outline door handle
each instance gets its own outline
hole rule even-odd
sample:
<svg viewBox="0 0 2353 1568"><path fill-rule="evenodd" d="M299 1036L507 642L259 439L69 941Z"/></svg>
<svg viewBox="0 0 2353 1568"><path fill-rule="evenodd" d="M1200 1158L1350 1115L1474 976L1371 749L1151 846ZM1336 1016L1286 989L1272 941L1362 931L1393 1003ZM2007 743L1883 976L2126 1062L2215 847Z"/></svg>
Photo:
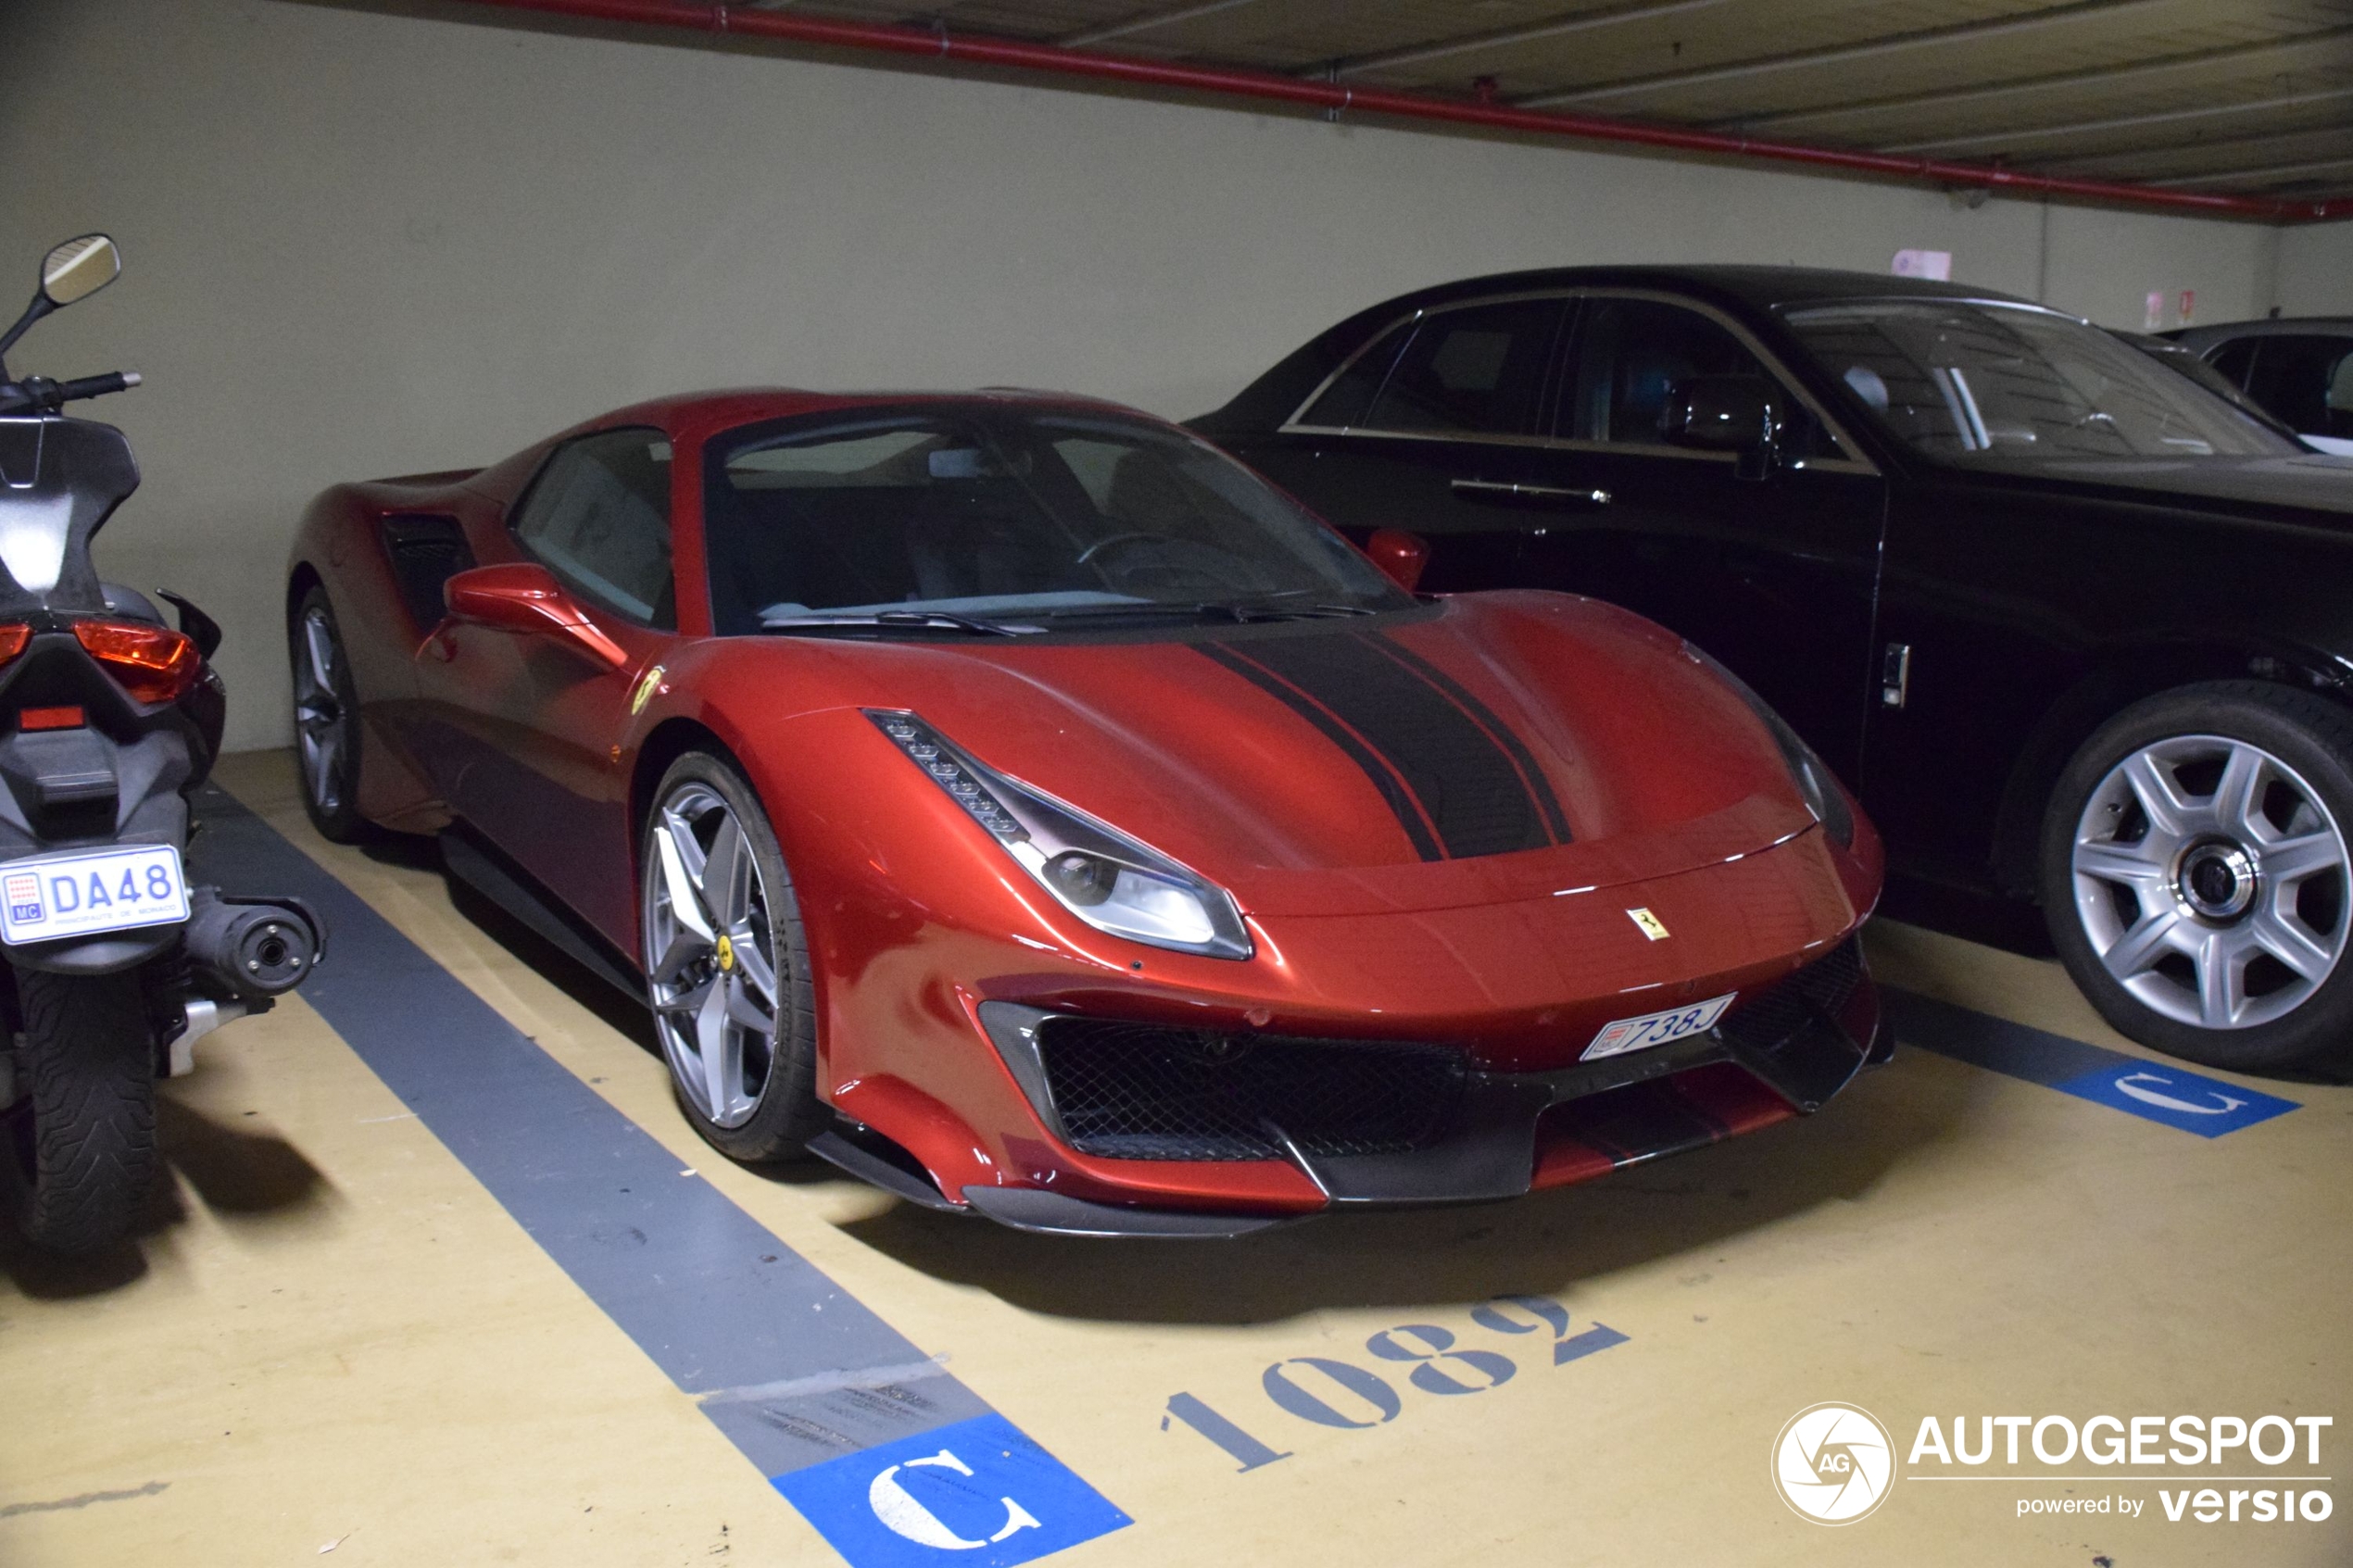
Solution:
<svg viewBox="0 0 2353 1568"><path fill-rule="evenodd" d="M1478 479L1455 478L1451 483L1452 491L1473 499L1524 500L1541 504L1600 507L1609 505L1613 497L1608 490L1597 488L1582 489Z"/></svg>

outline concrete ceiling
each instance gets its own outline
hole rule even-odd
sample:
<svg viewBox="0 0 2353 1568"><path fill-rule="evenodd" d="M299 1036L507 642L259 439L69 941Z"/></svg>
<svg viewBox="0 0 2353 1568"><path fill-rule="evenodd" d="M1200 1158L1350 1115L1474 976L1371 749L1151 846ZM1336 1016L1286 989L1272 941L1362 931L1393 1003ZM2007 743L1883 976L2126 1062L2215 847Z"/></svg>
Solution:
<svg viewBox="0 0 2353 1568"><path fill-rule="evenodd" d="M1357 84L1910 156L2002 165L2016 170L2249 195L2322 198L2353 191L2353 0L1607 0L1579 6L1543 0L944 0L922 10L892 0L756 0L742 8L950 29L1209 66L1241 67Z"/></svg>

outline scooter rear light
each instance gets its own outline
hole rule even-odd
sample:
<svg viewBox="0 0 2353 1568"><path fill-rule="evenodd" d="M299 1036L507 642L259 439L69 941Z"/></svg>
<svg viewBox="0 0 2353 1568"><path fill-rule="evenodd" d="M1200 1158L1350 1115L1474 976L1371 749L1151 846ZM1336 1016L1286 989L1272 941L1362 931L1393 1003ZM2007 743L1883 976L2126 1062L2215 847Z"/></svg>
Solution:
<svg viewBox="0 0 2353 1568"><path fill-rule="evenodd" d="M85 710L81 706L56 706L23 709L19 715L19 729L28 732L64 730L84 727L86 721Z"/></svg>
<svg viewBox="0 0 2353 1568"><path fill-rule="evenodd" d="M178 631L149 623L84 621L74 622L73 631L86 651L105 667L121 687L137 701L151 704L175 701L190 690L201 673L202 659L191 639Z"/></svg>

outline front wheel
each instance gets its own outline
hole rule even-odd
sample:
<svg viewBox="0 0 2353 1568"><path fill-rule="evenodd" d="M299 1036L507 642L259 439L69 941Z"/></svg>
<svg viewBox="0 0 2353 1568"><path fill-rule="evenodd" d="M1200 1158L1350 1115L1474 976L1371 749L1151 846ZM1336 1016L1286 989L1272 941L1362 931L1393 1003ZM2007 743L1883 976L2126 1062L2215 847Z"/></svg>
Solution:
<svg viewBox="0 0 2353 1568"><path fill-rule="evenodd" d="M2042 857L2042 900L2059 955L2095 1006L2119 1033L2171 1055L2225 1069L2254 1072L2315 1067L2353 1057L2353 965L2345 961L2353 918L2353 861L2347 834L2353 822L2353 718L2316 696L2246 681L2188 686L2142 701L2120 714L2088 741L2062 774L2046 818Z"/></svg>
<svg viewBox="0 0 2353 1568"><path fill-rule="evenodd" d="M754 792L730 764L708 753L689 752L671 766L657 787L644 831L640 863L642 946L649 1001L681 1107L700 1135L732 1159L755 1163L789 1157L827 1125L828 1114L815 1094L815 1023L808 947L782 854Z"/></svg>
<svg viewBox="0 0 2353 1568"><path fill-rule="evenodd" d="M76 977L19 969L15 978L24 1022L19 1071L29 1075L29 1090L0 1121L0 1182L19 1229L38 1246L65 1254L93 1253L120 1239L146 1203L157 1175L154 1032L137 973Z"/></svg>

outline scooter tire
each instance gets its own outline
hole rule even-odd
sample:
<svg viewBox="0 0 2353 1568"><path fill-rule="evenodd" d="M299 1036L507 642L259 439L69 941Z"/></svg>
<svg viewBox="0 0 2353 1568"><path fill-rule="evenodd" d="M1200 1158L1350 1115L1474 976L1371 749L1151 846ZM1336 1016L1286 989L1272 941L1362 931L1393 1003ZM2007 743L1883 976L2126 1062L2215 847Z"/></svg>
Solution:
<svg viewBox="0 0 2353 1568"><path fill-rule="evenodd" d="M15 976L23 1025L19 1070L29 1077L29 1089L0 1124L0 1183L18 1229L35 1245L53 1252L76 1256L99 1251L121 1240L146 1207L159 1171L156 1120L156 1049L153 1027L136 975L72 976L19 969Z"/></svg>

